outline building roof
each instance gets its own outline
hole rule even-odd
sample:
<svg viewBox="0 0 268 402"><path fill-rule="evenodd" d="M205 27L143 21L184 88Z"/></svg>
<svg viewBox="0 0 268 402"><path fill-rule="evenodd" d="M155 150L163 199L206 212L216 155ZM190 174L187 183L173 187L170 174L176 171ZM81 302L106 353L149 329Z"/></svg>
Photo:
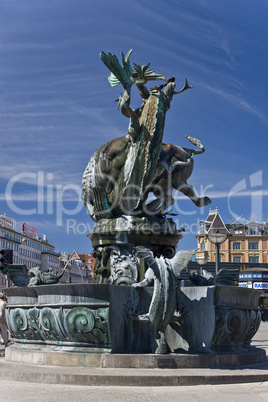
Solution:
<svg viewBox="0 0 268 402"><path fill-rule="evenodd" d="M229 235L230 233L228 229L226 227L219 213L216 213L213 220L208 232L208 234L220 234Z"/></svg>
<svg viewBox="0 0 268 402"><path fill-rule="evenodd" d="M214 210L211 210L210 208L209 213L209 214L206 220L208 222L212 222L214 220L215 216L218 212L218 209Z"/></svg>
<svg viewBox="0 0 268 402"><path fill-rule="evenodd" d="M268 273L268 268L256 267L249 268L251 267L244 269L241 271L240 270L240 274L242 273L257 272L263 272Z"/></svg>
<svg viewBox="0 0 268 402"><path fill-rule="evenodd" d="M206 220L199 220L200 229L196 236L204 235L208 235L209 231L211 234L220 233L225 233L232 237L237 237L245 236L249 237L264 236L268 237L268 222L259 222L255 221L247 222L236 221L225 224L222 219L219 213L218 208L214 210L210 210Z"/></svg>
<svg viewBox="0 0 268 402"><path fill-rule="evenodd" d="M96 260L91 254L87 254L83 253L79 254L78 253L75 249L72 254L68 254L67 257L69 259L74 259L79 260L84 263L84 264L87 268L90 267L91 269L93 268L95 264L95 260Z"/></svg>
<svg viewBox="0 0 268 402"><path fill-rule="evenodd" d="M230 233L223 221L219 213L218 208L215 209L217 210L210 210L207 219L204 221L200 221L200 225L205 225L205 232L198 233L198 235L203 234L225 234L229 235Z"/></svg>
<svg viewBox="0 0 268 402"><path fill-rule="evenodd" d="M75 249L72 253L73 254L68 254L68 259L77 259L77 260L81 259L79 255Z"/></svg>

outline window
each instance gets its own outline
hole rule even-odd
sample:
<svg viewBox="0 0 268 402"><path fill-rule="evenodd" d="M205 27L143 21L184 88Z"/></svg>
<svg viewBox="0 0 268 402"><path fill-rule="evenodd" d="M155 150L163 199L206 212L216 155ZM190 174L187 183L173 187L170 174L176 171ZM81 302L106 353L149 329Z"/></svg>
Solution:
<svg viewBox="0 0 268 402"><path fill-rule="evenodd" d="M259 263L259 257L257 256L249 256L249 262L252 263Z"/></svg>
<svg viewBox="0 0 268 402"><path fill-rule="evenodd" d="M258 242L249 242L249 249L252 250L258 250Z"/></svg>
<svg viewBox="0 0 268 402"><path fill-rule="evenodd" d="M241 263L241 256L234 256L233 258L233 262L237 263Z"/></svg>
<svg viewBox="0 0 268 402"><path fill-rule="evenodd" d="M201 245L201 251L204 251L205 249L205 242L202 242ZM93 260L89 261L89 262L93 262L91 261Z"/></svg>
<svg viewBox="0 0 268 402"><path fill-rule="evenodd" d="M233 242L233 250L240 250L240 246L241 248L240 243L240 242Z"/></svg>
<svg viewBox="0 0 268 402"><path fill-rule="evenodd" d="M250 227L249 230L249 234L252 235L257 235L259 231L258 228L259 227Z"/></svg>

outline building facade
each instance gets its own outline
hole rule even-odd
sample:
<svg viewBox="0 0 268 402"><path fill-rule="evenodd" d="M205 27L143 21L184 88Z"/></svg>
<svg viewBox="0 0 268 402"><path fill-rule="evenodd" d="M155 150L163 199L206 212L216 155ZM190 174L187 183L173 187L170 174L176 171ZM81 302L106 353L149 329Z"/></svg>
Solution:
<svg viewBox="0 0 268 402"><path fill-rule="evenodd" d="M90 254L86 254L82 253L83 254L79 254L79 256L84 263L88 273L88 278L92 281L94 277L94 268L96 259Z"/></svg>
<svg viewBox="0 0 268 402"><path fill-rule="evenodd" d="M220 216L218 209L215 210L210 210L207 220L199 221L200 229L196 236L198 249L197 254L197 258L202 258L207 257L208 261L215 262L215 245L210 242L208 238L208 233L213 227L216 221L221 221L228 234L226 241L220 245L220 262L230 262L244 264L250 263L251 264L268 263L268 222L236 222L225 224Z"/></svg>
<svg viewBox="0 0 268 402"><path fill-rule="evenodd" d="M92 271L93 257L89 254L78 254L78 252L74 250L72 254L68 254L66 253L62 254L60 258L61 262L61 271L65 268L65 272L62 278L61 282L68 283L88 283L92 282Z"/></svg>
<svg viewBox="0 0 268 402"><path fill-rule="evenodd" d="M9 228L15 230L16 230L16 222L15 220L11 218L6 216L7 215L0 214L0 226L3 227Z"/></svg>
<svg viewBox="0 0 268 402"><path fill-rule="evenodd" d="M0 215L0 243L1 249L8 249L13 251L13 264L23 264L29 269L35 267L39 267L42 272L51 270L60 274L66 265L65 273L61 279L62 283L88 283L92 282L95 259L92 255L83 253L79 255L75 250L72 254L56 252L53 244L53 240L44 235L39 238L37 230L23 222L21 232L16 231L16 224L14 220L4 215ZM13 286L12 282L6 278L7 277L0 271L0 291L5 288Z"/></svg>
<svg viewBox="0 0 268 402"><path fill-rule="evenodd" d="M43 271L50 269L56 272L61 273L60 268L59 253L55 252L55 248L51 239L46 239L48 238L44 235L40 238L35 230L34 235L26 230L19 232L13 229L15 224L10 225L10 221L0 220L0 239L1 249L8 249L13 251L13 264L24 264L29 269L37 266ZM12 286L12 282L8 280L4 274L0 273L0 289Z"/></svg>

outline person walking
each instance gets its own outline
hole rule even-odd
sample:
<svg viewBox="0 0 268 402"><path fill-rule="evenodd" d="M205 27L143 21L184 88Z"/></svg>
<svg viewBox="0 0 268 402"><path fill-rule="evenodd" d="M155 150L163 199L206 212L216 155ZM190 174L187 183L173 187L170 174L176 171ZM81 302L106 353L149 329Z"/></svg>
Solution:
<svg viewBox="0 0 268 402"><path fill-rule="evenodd" d="M5 318L5 312L6 300L7 300L6 296L2 293L0 293L0 326L1 336L2 336L5 348L8 346L8 333Z"/></svg>

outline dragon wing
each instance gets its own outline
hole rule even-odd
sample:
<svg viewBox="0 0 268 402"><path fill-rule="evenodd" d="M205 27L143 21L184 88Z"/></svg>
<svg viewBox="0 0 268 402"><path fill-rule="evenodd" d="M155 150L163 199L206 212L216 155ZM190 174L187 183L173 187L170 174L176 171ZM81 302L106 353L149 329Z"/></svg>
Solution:
<svg viewBox="0 0 268 402"><path fill-rule="evenodd" d="M209 286L214 285L214 278L212 274L207 271L203 269L202 270L202 274L194 272L192 273L190 272L186 269L188 277L193 284L197 286Z"/></svg>
<svg viewBox="0 0 268 402"><path fill-rule="evenodd" d="M111 72L111 74L108 78L109 83L112 87L117 85L121 83L123 85L124 89L129 90L133 83L131 79L133 72L129 60L129 58L133 50L132 48L127 54L126 57L121 53L123 68L120 64L116 56L109 53L107 55L102 51L100 55L101 59L106 66Z"/></svg>
<svg viewBox="0 0 268 402"><path fill-rule="evenodd" d="M233 286L238 279L238 277L239 269L220 269L220 270L214 279L215 285L228 286Z"/></svg>
<svg viewBox="0 0 268 402"><path fill-rule="evenodd" d="M109 83L113 87L121 83L125 90L129 91L131 87L134 83L144 83L143 81L165 80L165 76L162 74L157 74L153 69L149 69L150 63L142 66L138 64L133 63L135 72L131 67L129 59L133 49L131 49L125 57L123 53L121 53L122 67L120 64L116 56L109 53L106 55L103 51L100 54L101 59L106 66L111 72L111 74L108 78Z"/></svg>
<svg viewBox="0 0 268 402"><path fill-rule="evenodd" d="M192 250L181 250L176 253L176 254L170 261L171 266L174 274L177 279L179 277L182 270L186 268L187 268L188 264L191 260L193 256L196 252L196 249Z"/></svg>

